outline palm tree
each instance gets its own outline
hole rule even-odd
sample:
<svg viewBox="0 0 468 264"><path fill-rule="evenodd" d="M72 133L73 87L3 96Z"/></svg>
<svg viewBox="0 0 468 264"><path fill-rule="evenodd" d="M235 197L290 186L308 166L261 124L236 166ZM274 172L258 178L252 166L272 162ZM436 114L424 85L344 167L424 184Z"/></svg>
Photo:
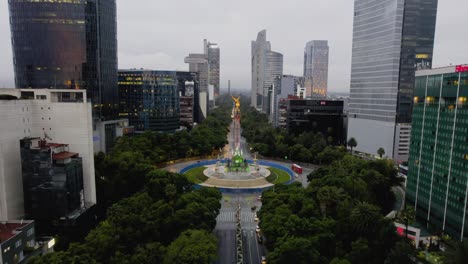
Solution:
<svg viewBox="0 0 468 264"><path fill-rule="evenodd" d="M341 200L344 199L343 190L334 186L325 186L321 188L320 188L317 193L317 197L323 217L326 217L328 209L333 206L336 202Z"/></svg>
<svg viewBox="0 0 468 264"><path fill-rule="evenodd" d="M348 145L351 149L351 153L353 154L353 148L357 146L358 144L355 138L353 137L351 137L348 141L347 143Z"/></svg>
<svg viewBox="0 0 468 264"><path fill-rule="evenodd" d="M385 151L382 147L378 149L377 152L377 153L380 157L381 159L382 157L385 153Z"/></svg>
<svg viewBox="0 0 468 264"><path fill-rule="evenodd" d="M366 202L359 202L352 210L350 216L350 222L353 227L357 233L372 233L376 228L382 218L380 214L380 209L376 206Z"/></svg>

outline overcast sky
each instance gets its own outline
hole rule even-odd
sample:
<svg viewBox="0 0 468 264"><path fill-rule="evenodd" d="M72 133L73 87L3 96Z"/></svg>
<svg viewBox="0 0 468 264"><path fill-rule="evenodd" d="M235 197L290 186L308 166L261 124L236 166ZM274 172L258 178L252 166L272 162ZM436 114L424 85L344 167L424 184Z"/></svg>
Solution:
<svg viewBox="0 0 468 264"><path fill-rule="evenodd" d="M183 61L187 53L202 53L204 38L219 44L221 49L221 89L227 88L227 80L231 79L233 88L250 89L251 67L250 62L251 42L260 30L267 29L267 38L272 44L273 50L284 54L284 74L302 75L303 67L303 49L307 41L318 39L328 40L330 48L329 77L329 91L342 92L349 91L352 36L353 0L214 0L171 0L167 1L149 0L118 0L118 50L119 68L147 68L159 70L188 70L188 66ZM468 0L439 0L433 67L455 64L468 63ZM14 87L14 82L7 0L1 0L0 8L0 87Z"/></svg>

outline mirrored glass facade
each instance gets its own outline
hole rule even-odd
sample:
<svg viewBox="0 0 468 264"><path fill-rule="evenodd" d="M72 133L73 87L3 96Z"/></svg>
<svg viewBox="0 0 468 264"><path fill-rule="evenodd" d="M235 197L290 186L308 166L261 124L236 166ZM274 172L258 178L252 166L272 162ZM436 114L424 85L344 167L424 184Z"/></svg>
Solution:
<svg viewBox="0 0 468 264"><path fill-rule="evenodd" d="M180 111L178 85L177 74L175 71L128 70L119 70L118 81L120 95L121 111L120 116L129 119L130 125L134 127L136 132L143 132L147 130L168 132L172 132L179 128L179 121Z"/></svg>
<svg viewBox="0 0 468 264"><path fill-rule="evenodd" d="M437 8L437 0L383 0L379 1L369 0L355 0L352 64L350 94L351 101L349 110L351 117L390 122L405 123L411 123L412 94L413 90L415 68L431 68Z"/></svg>
<svg viewBox="0 0 468 264"><path fill-rule="evenodd" d="M438 0L355 0L353 35L352 62L350 92L348 137L354 137L358 142L357 151L373 154L382 146L392 159L400 161L408 160L408 150L404 148L407 144L407 140L401 140L400 128L405 127L411 123L412 99L416 69L431 68L434 40L437 6Z"/></svg>
<svg viewBox="0 0 468 264"><path fill-rule="evenodd" d="M105 115L111 115L118 102L117 73L116 6L115 0L96 0L38 1L10 0L9 5L16 88L47 88L70 89L85 89L94 106L94 114L98 116Z"/></svg>
<svg viewBox="0 0 468 264"><path fill-rule="evenodd" d="M326 97L327 93L328 81L328 73L329 51L328 40L315 40L307 43L305 48L304 55L304 78L310 80L309 88L306 85L306 92L308 97Z"/></svg>
<svg viewBox="0 0 468 264"><path fill-rule="evenodd" d="M420 71L417 72L413 100L412 128L406 194L409 203L415 207L417 216L422 223L426 223L434 231L443 230L455 239L461 239L468 236L468 221L467 217L468 197L468 176L467 172L468 164L468 72L456 72L455 67L451 67Z"/></svg>

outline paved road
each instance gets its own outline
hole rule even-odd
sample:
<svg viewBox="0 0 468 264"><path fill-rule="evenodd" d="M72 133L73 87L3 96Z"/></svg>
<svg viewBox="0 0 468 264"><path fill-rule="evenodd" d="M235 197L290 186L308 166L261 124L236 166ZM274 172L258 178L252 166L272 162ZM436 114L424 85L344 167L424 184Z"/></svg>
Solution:
<svg viewBox="0 0 468 264"><path fill-rule="evenodd" d="M236 262L236 245L235 234L236 208L239 203L241 206L241 224L243 235L243 241L244 263L261 264L261 258L264 254L264 250L262 245L258 244L255 229L257 224L254 220L255 212L261 208L261 202L257 198L261 193L247 194L238 193L240 194L224 194L222 200L222 206L219 214L217 218L217 224L214 232L218 238L218 257L217 264L231 264ZM255 206L256 210L252 210L253 206Z"/></svg>

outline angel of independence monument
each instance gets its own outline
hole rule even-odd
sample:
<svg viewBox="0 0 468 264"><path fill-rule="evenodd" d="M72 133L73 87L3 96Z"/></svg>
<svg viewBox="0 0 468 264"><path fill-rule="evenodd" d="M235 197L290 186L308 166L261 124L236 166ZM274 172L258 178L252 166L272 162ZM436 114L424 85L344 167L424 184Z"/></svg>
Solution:
<svg viewBox="0 0 468 264"><path fill-rule="evenodd" d="M240 97L236 97L232 96L233 104L231 117L232 121L229 127L228 142L220 152L217 159L194 163L187 166L179 172L183 174L198 167L204 167L203 174L208 178L198 185L219 188L224 191L230 190L268 188L274 185L267 179L272 173L270 166L288 172L289 168L267 161L258 161L255 153L253 159L250 152L246 148L246 143L241 134L241 106ZM287 173L292 176L292 172Z"/></svg>
<svg viewBox="0 0 468 264"><path fill-rule="evenodd" d="M247 161L244 157L243 152L241 148L241 139L240 141L241 136L240 121L241 117L240 102L240 97L237 98L231 95L233 102L233 107L231 117L233 121L232 131L233 143L234 141L233 148L231 151L231 157L227 159L226 166L226 170L229 172L249 172L250 170L249 165Z"/></svg>

